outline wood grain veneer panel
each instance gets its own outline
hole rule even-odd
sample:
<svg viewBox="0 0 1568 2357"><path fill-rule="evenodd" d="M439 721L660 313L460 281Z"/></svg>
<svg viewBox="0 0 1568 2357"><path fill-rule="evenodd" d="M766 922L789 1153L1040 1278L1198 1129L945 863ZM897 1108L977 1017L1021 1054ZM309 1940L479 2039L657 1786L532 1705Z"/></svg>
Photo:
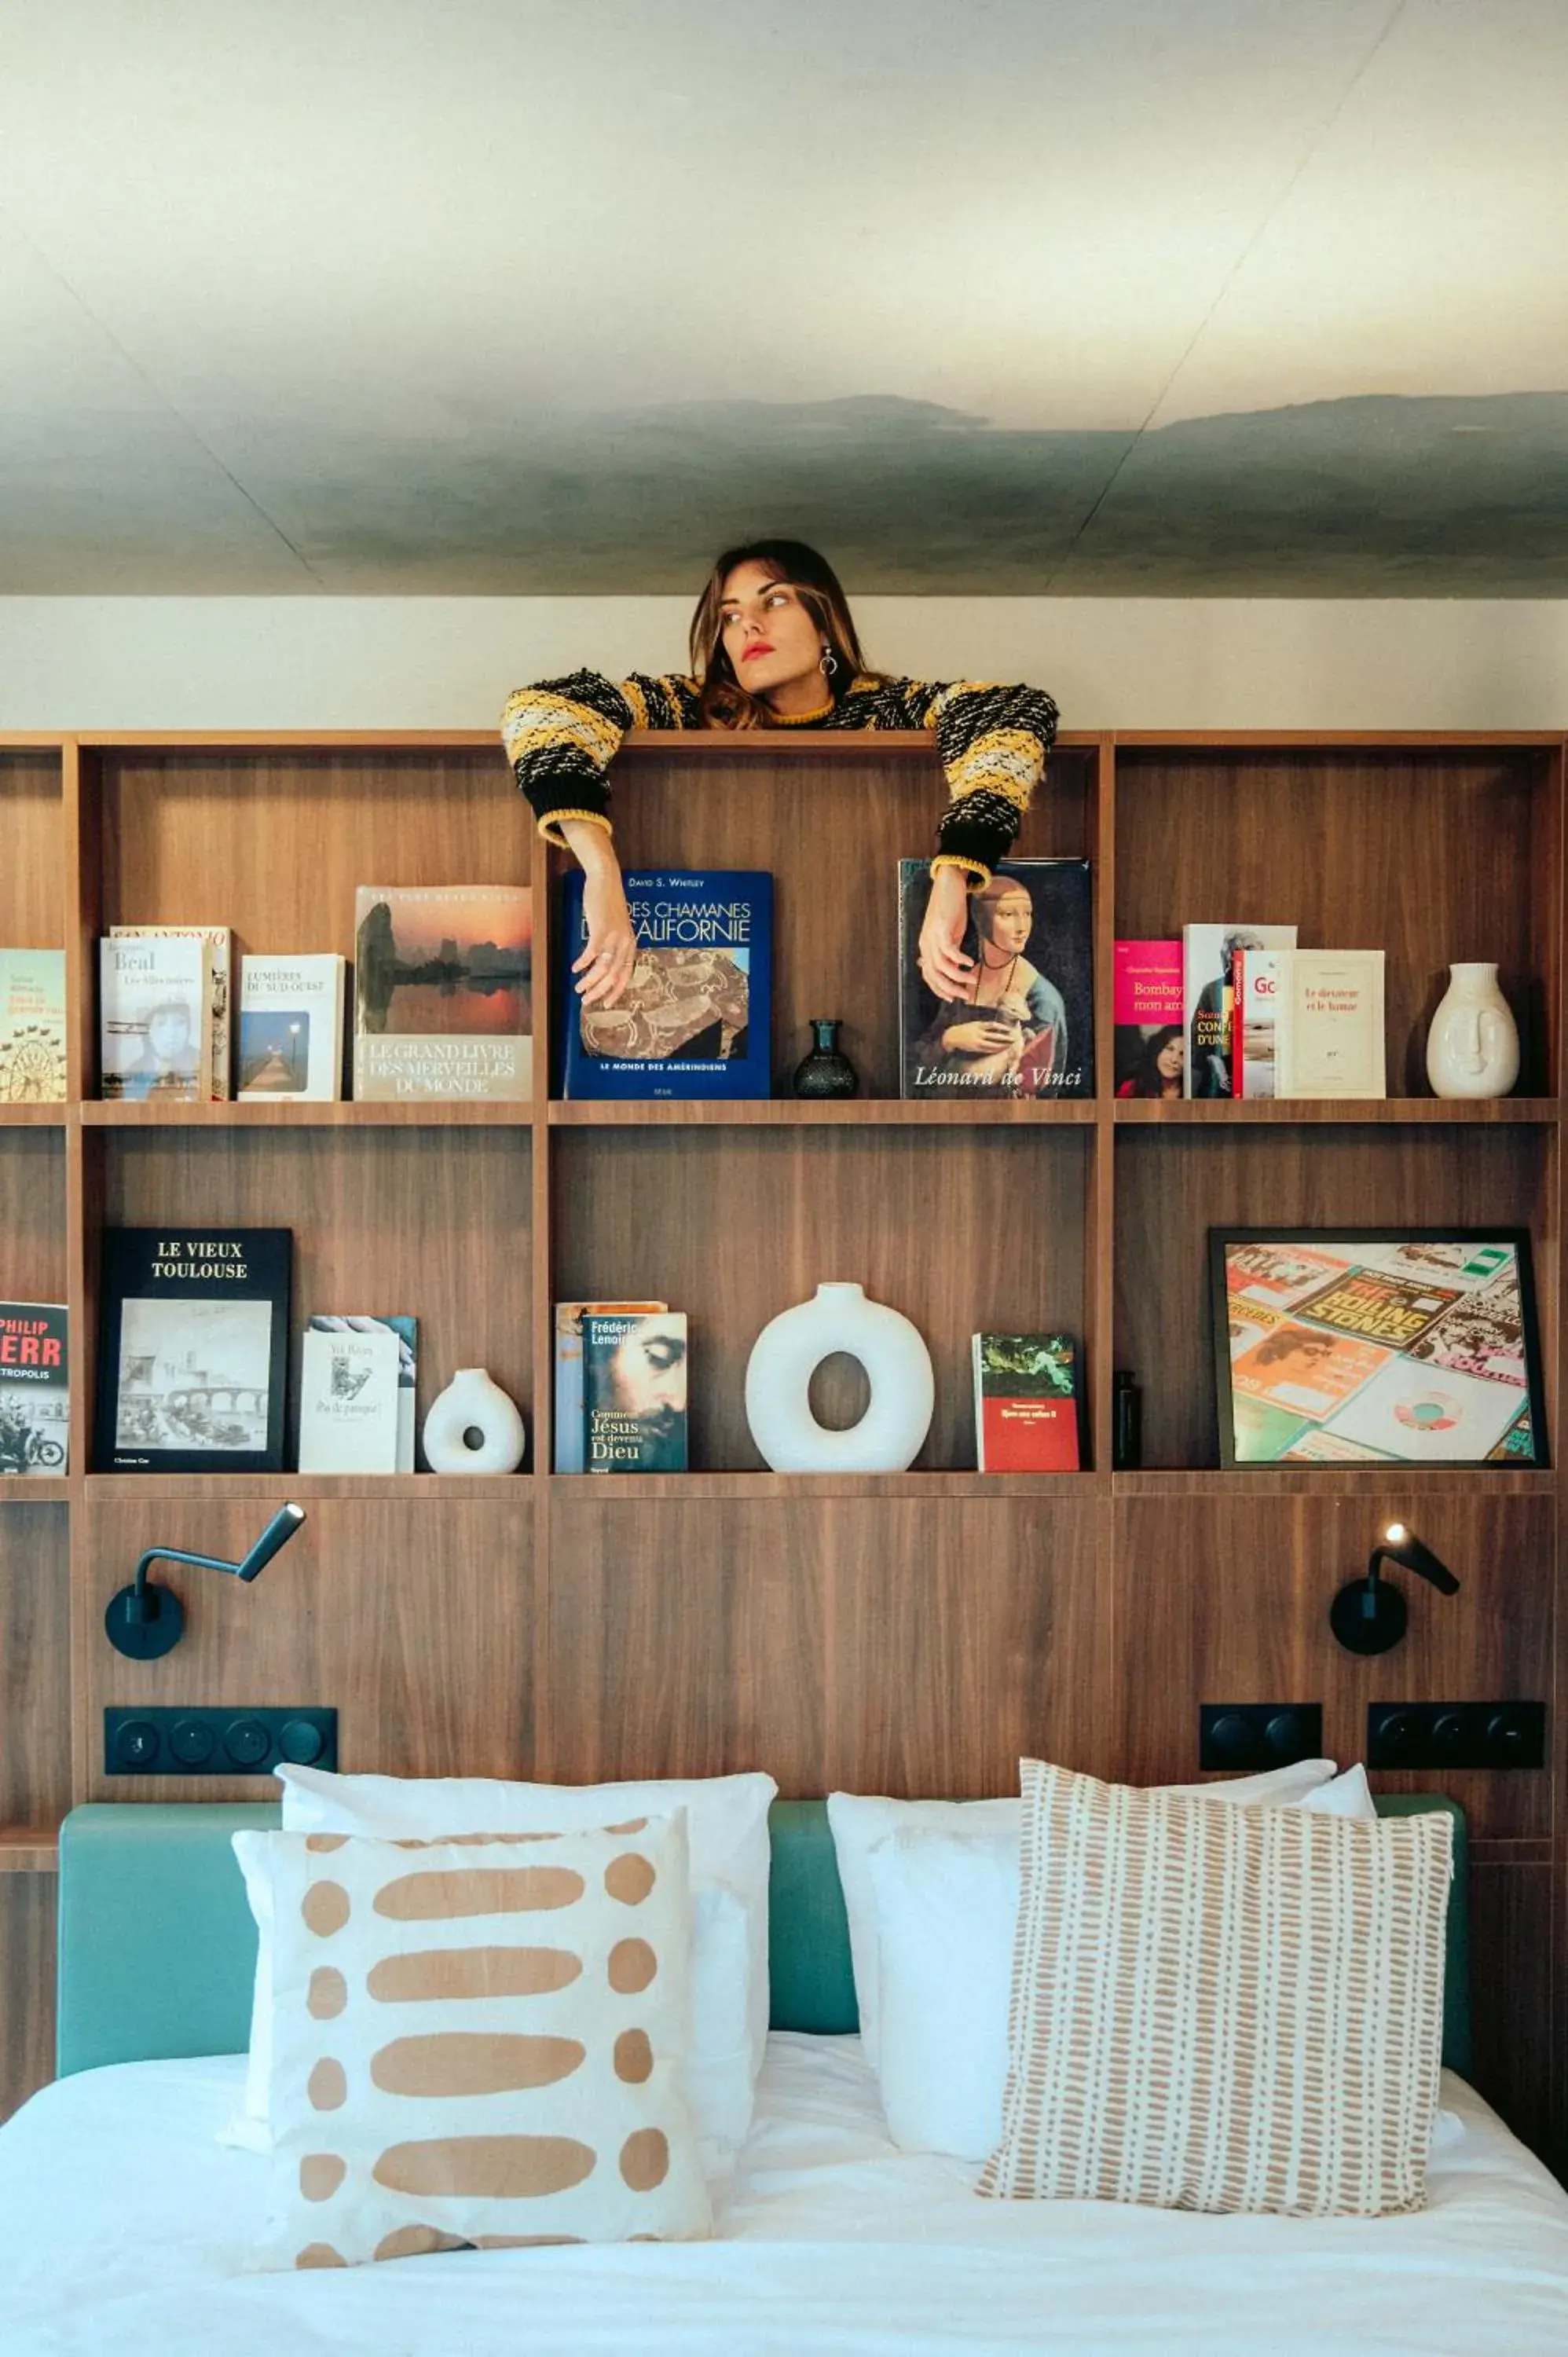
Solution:
<svg viewBox="0 0 1568 2357"><path fill-rule="evenodd" d="M1554 757L1551 748L1150 748L1117 745L1117 934L1124 938L1178 936L1183 923L1233 919L1299 924L1302 945L1385 948L1390 1092L1425 1094L1425 1033L1455 961L1496 960L1522 1032L1521 1093L1552 1093L1558 1045L1557 799Z"/></svg>
<svg viewBox="0 0 1568 2357"><path fill-rule="evenodd" d="M154 1128L83 1134L86 1153L101 1157L102 1220L107 1226L179 1222L194 1227L287 1226L294 1232L294 1294L288 1458L295 1451L300 1335L311 1315L408 1313L419 1318L419 1417L459 1366L485 1366L528 1414L532 1392L530 1142L528 1131L433 1127L340 1132ZM92 1238L87 1265L95 1270L97 1238Z"/></svg>
<svg viewBox="0 0 1568 2357"><path fill-rule="evenodd" d="M946 803L946 785L935 750L889 749L870 735L827 742L854 751L789 746L772 757L753 751L653 748L622 752L612 773L618 845L625 866L762 868L775 875L774 1048L777 1089L787 1093L789 1076L811 1045L811 1019L836 1016L844 1023L841 1041L869 1096L898 1095L897 861L934 856L934 828ZM1019 836L1016 856L1090 856L1094 850L1091 795L1093 749L1072 748L1053 755L1047 780Z"/></svg>
<svg viewBox="0 0 1568 2357"><path fill-rule="evenodd" d="M0 2111L2 2120L54 2076L57 1878L53 1874L0 1874Z"/></svg>
<svg viewBox="0 0 1568 2357"><path fill-rule="evenodd" d="M1137 1784L1189 1780L1197 1775L1199 1703L1321 1701L1325 1753L1344 1763L1364 1759L1369 1704L1419 1699L1482 1700L1549 1696L1555 1633L1553 1579L1554 1501L1549 1498L1481 1498L1402 1491L1395 1477L1377 1500L1294 1496L1235 1501L1128 1499L1116 1503L1116 1553L1110 1609L1115 1630L1116 1749L1122 1776ZM1339 1586L1362 1574L1380 1527L1402 1518L1434 1548L1463 1583L1457 1596L1442 1597L1416 1577L1391 1571L1410 1607L1407 1635L1382 1657L1356 1657L1340 1648L1328 1628L1328 1609ZM1552 1831L1552 1774L1545 1771L1426 1773L1376 1776L1380 1791L1444 1790L1463 1805L1477 1837L1545 1835Z"/></svg>
<svg viewBox="0 0 1568 2357"><path fill-rule="evenodd" d="M151 1576L177 1593L187 1609L186 1635L174 1653L150 1664L128 1662L111 1648L102 1630L103 1609L145 1548L158 1543L237 1559L267 1517L258 1501L95 1501L75 1510L84 1517L82 1643L76 1684L90 1800L257 1799L276 1792L270 1779L104 1777L101 1713L107 1705L314 1705L339 1710L339 1769L426 1776L523 1776L532 1771L532 1554L526 1484L516 1505L487 1499L413 1508L405 1501L313 1501L305 1527L249 1588L222 1575L176 1565L155 1566ZM287 1476L277 1477L276 1497L288 1494Z"/></svg>
<svg viewBox="0 0 1568 2357"><path fill-rule="evenodd" d="M896 1128L813 1134L809 1155L785 1131L553 1133L555 1298L663 1298L691 1317L690 1454L693 1470L760 1467L743 1411L746 1363L762 1326L826 1280L852 1279L911 1318L928 1341L937 1373L937 1413L918 1465L946 1469L975 1464L970 1338L976 1330L1064 1329L1081 1337L1084 1321L1083 1219L1090 1129L927 1131ZM812 1404L823 1422L851 1422L862 1402L853 1380L834 1384L827 1369Z"/></svg>
<svg viewBox="0 0 1568 2357"><path fill-rule="evenodd" d="M0 948L63 948L65 859L60 755L57 752L0 749Z"/></svg>
<svg viewBox="0 0 1568 2357"><path fill-rule="evenodd" d="M1555 1428L1555 1343L1559 1308L1551 1133L1527 1128L1338 1128L1295 1135L1284 1128L1174 1127L1119 1130L1116 1142L1117 1266L1116 1365L1133 1368L1144 1387L1144 1458L1147 1467L1212 1467L1218 1464L1206 1241L1209 1227L1495 1225L1528 1227L1536 1244L1538 1307L1551 1430Z"/></svg>
<svg viewBox="0 0 1568 2357"><path fill-rule="evenodd" d="M64 1303L67 1299L66 1195L66 1146L64 1130L0 1126L0 1298Z"/></svg>
<svg viewBox="0 0 1568 2357"><path fill-rule="evenodd" d="M1550 1867L1472 1861L1470 1877L1475 2085L1524 2142L1562 2172L1567 2158L1559 2125L1553 2123L1552 2100L1554 2014L1562 2005L1552 1953L1552 1874Z"/></svg>
<svg viewBox="0 0 1568 2357"><path fill-rule="evenodd" d="M70 1805L70 1606L68 1516L64 1502L38 1505L12 1501L0 1507L0 1825L41 1825L57 1822Z"/></svg>

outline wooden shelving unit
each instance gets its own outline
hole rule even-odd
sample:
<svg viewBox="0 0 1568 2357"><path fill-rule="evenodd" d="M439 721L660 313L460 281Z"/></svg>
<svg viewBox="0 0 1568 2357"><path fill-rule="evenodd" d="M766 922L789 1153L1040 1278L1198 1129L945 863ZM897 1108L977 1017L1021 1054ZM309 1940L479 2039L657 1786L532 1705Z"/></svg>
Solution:
<svg viewBox="0 0 1568 2357"><path fill-rule="evenodd" d="M66 946L72 1022L70 1103L0 1112L0 1295L70 1301L75 1397L70 1471L0 1484L0 2012L24 2025L0 2079L0 2112L45 2074L54 1829L77 1801L260 1796L256 1781L105 1779L100 1727L107 1703L336 1703L346 1769L587 1778L768 1766L785 1789L984 1793L1010 1788L1021 1750L1142 1781L1194 1773L1197 1699L1321 1699L1327 1747L1358 1758L1371 1699L1555 1695L1567 1663L1555 1471L1219 1470L1210 1400L1204 1239L1209 1224L1507 1221L1534 1238L1552 1438L1562 1445L1563 747L1557 738L1067 737L1018 849L1094 861L1099 1095L1084 1104L952 1106L897 1101L894 862L929 841L942 787L931 744L920 736L633 736L617 761L618 833L627 864L767 866L777 876L774 1100L748 1104L562 1103L552 1096L542 980L532 1104L125 1107L96 1100L95 940L110 922L227 920L242 952L351 948L357 883L532 882L538 976L547 974L555 885L489 733L305 735L88 736L0 744L0 942ZM196 1223L285 1223L295 1232L295 1325L327 1308L406 1308L421 1318L421 1407L459 1364L488 1364L529 1417L530 1469L510 1478L125 1477L90 1469L98 1244L104 1226L177 1214ZM1387 953L1391 1099L1377 1104L1151 1105L1115 1100L1110 1063L1112 942L1234 911ZM1448 1780L1472 1817L1481 2084L1531 2142L1559 2151L1567 2109L1568 1820L1559 1742L1552 1770ZM848 1276L913 1317L933 1350L940 1405L922 1458L898 1477L786 1477L760 1464L741 1409L746 1356L765 1320L823 1279ZM551 1474L551 1301L648 1293L692 1314L692 1474L602 1480ZM976 1327L1063 1326L1083 1338L1090 1458L1079 1476L986 1479L973 1470L967 1343ZM283 1495L306 1503L308 1526L253 1588L177 1570L188 1634L166 1663L128 1664L102 1638L102 1607L149 1543L237 1552ZM1426 1091L1420 1047L1449 960L1499 957L1525 1040L1520 1095L1488 1105L1437 1103ZM1465 1582L1457 1598L1415 1598L1402 1652L1368 1665L1333 1647L1326 1606L1395 1511L1437 1544ZM812 1017L837 1014L865 1092L850 1103L799 1103L786 1093ZM1146 1469L1110 1470L1112 1374L1124 1364L1144 1383ZM848 1421L862 1398L857 1371L828 1366L813 1392L820 1415Z"/></svg>

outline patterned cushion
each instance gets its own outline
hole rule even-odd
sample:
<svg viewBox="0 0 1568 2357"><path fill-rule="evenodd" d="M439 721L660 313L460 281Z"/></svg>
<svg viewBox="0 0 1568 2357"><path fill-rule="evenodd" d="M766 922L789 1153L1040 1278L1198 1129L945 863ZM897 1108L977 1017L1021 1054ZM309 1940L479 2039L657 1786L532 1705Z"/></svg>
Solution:
<svg viewBox="0 0 1568 2357"><path fill-rule="evenodd" d="M692 2236L709 2231L708 2201L682 2084L690 1913L684 1822L680 1816L582 1833L420 1843L323 1834L248 1833L233 1836L250 1883L267 1885L275 1934L271 2104L274 2131L272 2215L257 2266L319 2268L453 2248Z"/></svg>
<svg viewBox="0 0 1568 2357"><path fill-rule="evenodd" d="M1427 2150L1437 2107L1452 1822L1443 1813L1371 1823L1278 1808L1216 1808L1198 1797L1124 1788L1025 1760L1021 1902L1013 1965L1008 2076L1001 2141L980 2179L980 2192L1002 2197L1099 2199L1201 2211L1379 2214L1423 2207Z"/></svg>

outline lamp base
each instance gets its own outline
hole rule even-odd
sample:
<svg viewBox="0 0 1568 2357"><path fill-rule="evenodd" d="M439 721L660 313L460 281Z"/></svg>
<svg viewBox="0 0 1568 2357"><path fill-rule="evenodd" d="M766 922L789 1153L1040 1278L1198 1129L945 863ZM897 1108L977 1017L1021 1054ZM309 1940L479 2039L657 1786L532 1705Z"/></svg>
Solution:
<svg viewBox="0 0 1568 2357"><path fill-rule="evenodd" d="M104 1628L111 1643L120 1653L135 1660L157 1659L174 1648L183 1634L185 1615L179 1598L169 1589L149 1581L145 1589L145 1601L152 1609L152 1617L145 1621L132 1619L131 1609L136 1591L132 1584L116 1592L105 1610Z"/></svg>
<svg viewBox="0 0 1568 2357"><path fill-rule="evenodd" d="M1375 1599L1375 1610L1370 1617L1366 1613L1369 1582L1363 1578L1346 1584L1336 1596L1330 1610L1331 1630L1340 1645L1357 1654L1373 1655L1384 1652L1397 1645L1404 1635L1407 1622L1407 1607L1402 1592L1383 1578L1376 1582L1371 1591Z"/></svg>

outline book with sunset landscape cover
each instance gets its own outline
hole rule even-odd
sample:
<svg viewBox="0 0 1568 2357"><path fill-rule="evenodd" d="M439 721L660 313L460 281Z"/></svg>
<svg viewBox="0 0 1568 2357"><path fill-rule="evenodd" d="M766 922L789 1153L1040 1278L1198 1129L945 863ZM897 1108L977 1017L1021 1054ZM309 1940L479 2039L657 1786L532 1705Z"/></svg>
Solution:
<svg viewBox="0 0 1568 2357"><path fill-rule="evenodd" d="M354 1095L359 1102L526 1100L532 1092L532 906L524 887L448 885L435 887L360 887L356 895Z"/></svg>

